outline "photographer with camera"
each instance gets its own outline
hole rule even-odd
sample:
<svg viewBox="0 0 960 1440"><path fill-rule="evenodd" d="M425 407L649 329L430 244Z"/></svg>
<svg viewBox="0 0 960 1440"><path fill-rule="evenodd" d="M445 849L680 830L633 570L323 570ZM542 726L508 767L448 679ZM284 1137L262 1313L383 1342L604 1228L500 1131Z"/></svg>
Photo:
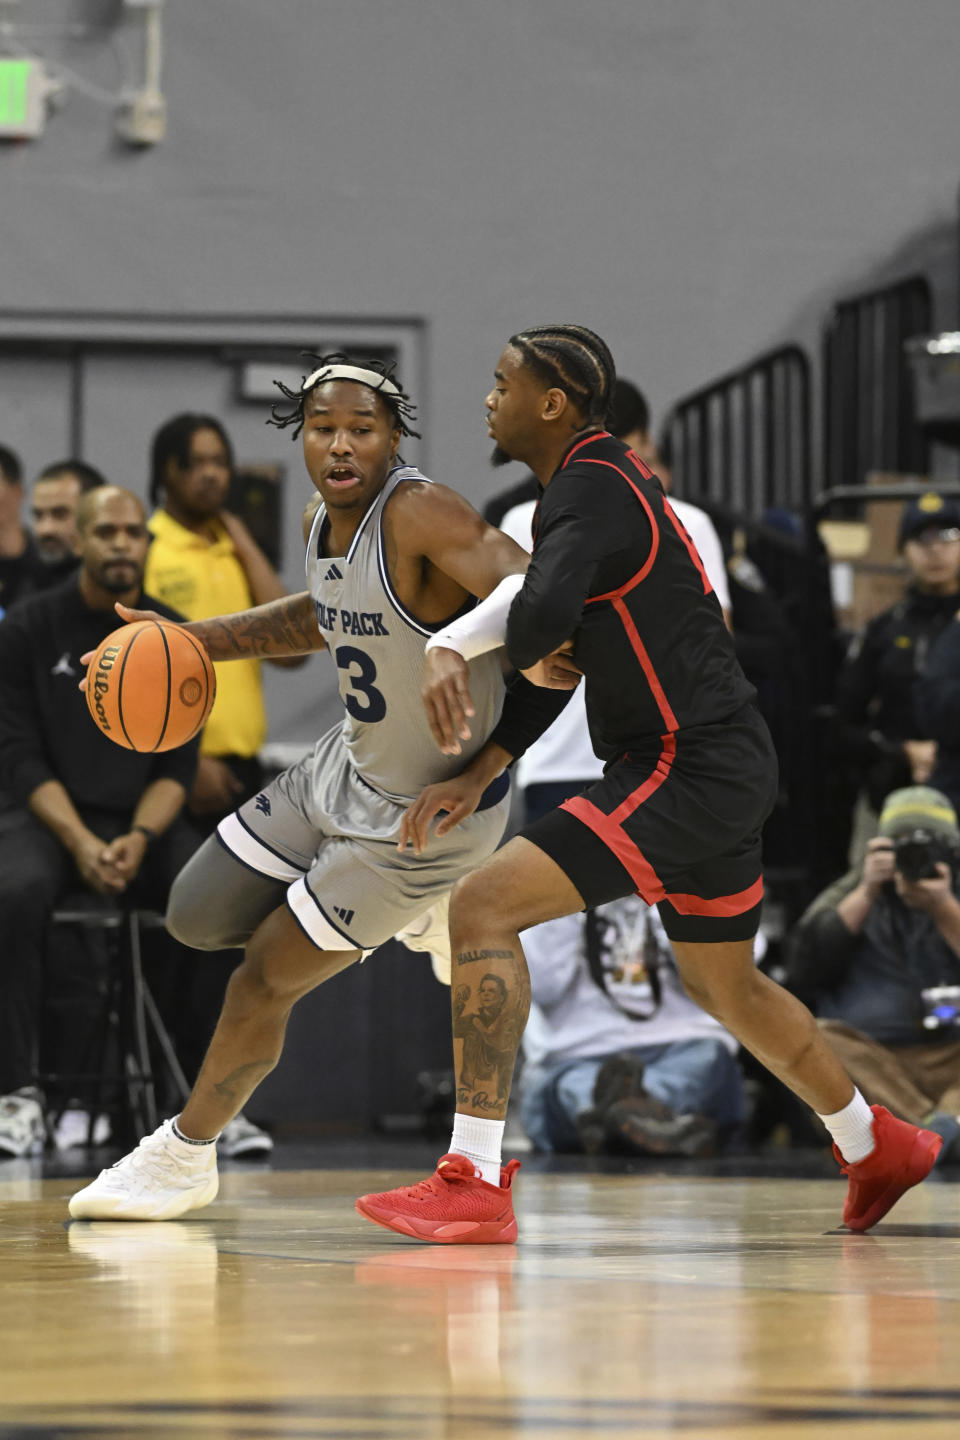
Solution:
<svg viewBox="0 0 960 1440"><path fill-rule="evenodd" d="M945 1140L939 1163L960 1162L960 903L957 892L960 843L957 815L946 796L932 788L918 786L893 791L883 804L878 835L868 843L862 866L836 882L812 903L792 934L787 953L787 984L810 1004L830 1044L869 1103L885 1105L895 1116L941 1133Z"/></svg>

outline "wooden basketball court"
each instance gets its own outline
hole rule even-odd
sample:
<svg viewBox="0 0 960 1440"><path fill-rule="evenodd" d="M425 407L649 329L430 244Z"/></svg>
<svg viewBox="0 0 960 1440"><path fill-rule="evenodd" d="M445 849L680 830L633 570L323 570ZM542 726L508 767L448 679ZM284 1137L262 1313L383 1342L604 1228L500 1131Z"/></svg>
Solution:
<svg viewBox="0 0 960 1440"><path fill-rule="evenodd" d="M2 1264L0 1437L352 1437L356 1440L594 1436L775 1437L956 1440L960 1427L960 1190L938 1176L910 1194L872 1235L854 1236L838 1228L842 1181L634 1174L520 1172L516 1189L521 1235L518 1247L424 1247L367 1224L352 1208L356 1194L423 1176L421 1171L226 1168L219 1200L192 1219L161 1224L68 1222L65 1203L78 1178L42 1179L32 1161L0 1165L0 1260Z"/></svg>

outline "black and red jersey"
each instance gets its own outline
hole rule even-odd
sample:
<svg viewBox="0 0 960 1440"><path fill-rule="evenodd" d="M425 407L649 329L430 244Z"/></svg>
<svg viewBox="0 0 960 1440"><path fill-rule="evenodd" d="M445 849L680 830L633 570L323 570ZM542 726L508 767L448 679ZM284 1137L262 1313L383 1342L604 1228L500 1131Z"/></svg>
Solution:
<svg viewBox="0 0 960 1440"><path fill-rule="evenodd" d="M605 761L644 749L684 730L723 721L756 696L736 658L733 642L694 545L673 512L657 478L628 446L604 431L576 440L542 494L535 520L533 556L523 586L510 609L506 639L509 658L518 669L527 668L573 637L575 660L585 675L587 712L594 750Z"/></svg>

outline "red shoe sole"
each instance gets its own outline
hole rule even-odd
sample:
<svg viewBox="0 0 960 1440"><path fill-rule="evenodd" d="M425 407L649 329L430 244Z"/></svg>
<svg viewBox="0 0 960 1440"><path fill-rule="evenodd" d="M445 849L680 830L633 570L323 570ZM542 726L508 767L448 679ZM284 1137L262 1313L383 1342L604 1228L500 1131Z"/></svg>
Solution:
<svg viewBox="0 0 960 1440"><path fill-rule="evenodd" d="M909 1154L900 1174L874 1202L864 1215L852 1218L844 1214L844 1223L850 1231L861 1232L870 1228L883 1218L906 1191L922 1181L932 1169L943 1143L943 1138L933 1132L920 1130L914 1140Z"/></svg>
<svg viewBox="0 0 960 1440"><path fill-rule="evenodd" d="M384 1228L416 1240L442 1244L515 1244L519 1230L514 1216L507 1221L499 1220L482 1222L464 1221L418 1221L404 1215L392 1215L387 1211L379 1215L356 1200L355 1208L363 1217Z"/></svg>

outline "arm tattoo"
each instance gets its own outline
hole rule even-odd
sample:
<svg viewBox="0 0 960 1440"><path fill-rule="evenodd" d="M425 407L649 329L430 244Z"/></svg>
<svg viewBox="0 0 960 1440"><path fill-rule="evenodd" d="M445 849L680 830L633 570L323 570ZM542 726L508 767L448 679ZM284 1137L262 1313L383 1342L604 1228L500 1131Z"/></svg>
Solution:
<svg viewBox="0 0 960 1440"><path fill-rule="evenodd" d="M490 959L513 959L513 954L512 950L492 949L484 949L461 952L457 952L457 965L463 965L477 961L484 961Z"/></svg>
<svg viewBox="0 0 960 1440"><path fill-rule="evenodd" d="M213 661L242 658L268 658L300 655L327 648L318 627L312 597L307 591L296 595L283 597L246 611L191 622L185 627L203 643Z"/></svg>

